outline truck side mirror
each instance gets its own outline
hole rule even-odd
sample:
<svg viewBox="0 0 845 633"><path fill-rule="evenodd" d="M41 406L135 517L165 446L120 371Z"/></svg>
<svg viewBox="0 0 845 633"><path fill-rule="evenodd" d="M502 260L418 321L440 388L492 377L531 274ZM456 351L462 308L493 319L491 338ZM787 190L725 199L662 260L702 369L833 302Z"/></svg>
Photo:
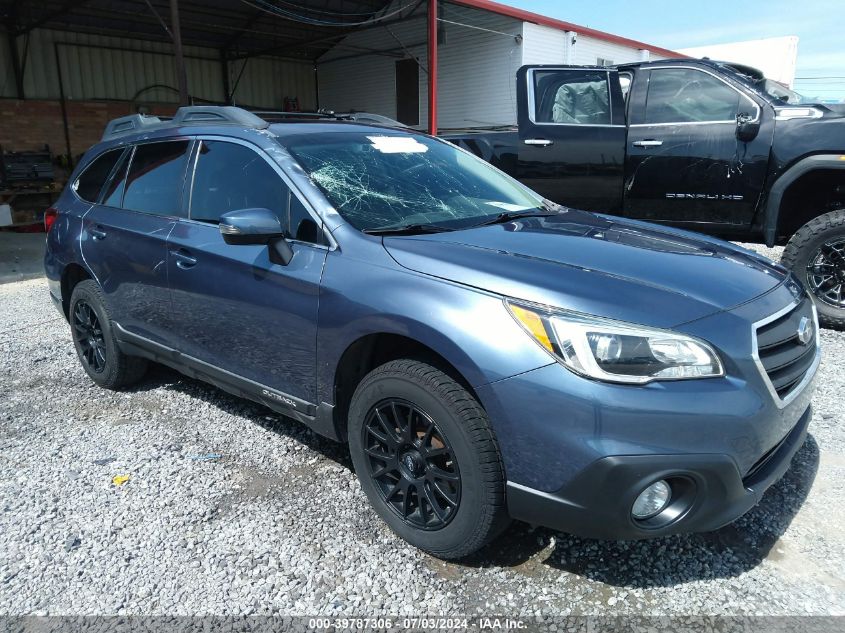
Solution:
<svg viewBox="0 0 845 633"><path fill-rule="evenodd" d="M760 120L753 121L751 115L747 113L739 113L736 118L737 122L736 131L736 136L738 140L746 143L751 141L758 135L760 128Z"/></svg>

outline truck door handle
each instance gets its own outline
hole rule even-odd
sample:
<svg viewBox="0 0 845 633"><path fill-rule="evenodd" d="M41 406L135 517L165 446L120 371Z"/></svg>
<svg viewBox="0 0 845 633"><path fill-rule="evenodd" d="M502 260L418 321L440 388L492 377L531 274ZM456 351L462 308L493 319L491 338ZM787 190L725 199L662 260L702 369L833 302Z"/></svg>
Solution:
<svg viewBox="0 0 845 633"><path fill-rule="evenodd" d="M96 226L89 229L89 232L94 240L98 240L97 241L105 239L107 235L106 231L102 230L102 227Z"/></svg>
<svg viewBox="0 0 845 633"><path fill-rule="evenodd" d="M663 141L652 139L645 139L643 140L639 140L632 143L633 146L646 148L662 146Z"/></svg>
<svg viewBox="0 0 845 633"><path fill-rule="evenodd" d="M552 145L553 141L546 139L525 139L523 144L534 146L540 146L542 147Z"/></svg>
<svg viewBox="0 0 845 633"><path fill-rule="evenodd" d="M172 255L176 260L176 265L182 269L187 269L191 268L197 264L197 259L190 255L187 251L181 249L176 251L172 251Z"/></svg>

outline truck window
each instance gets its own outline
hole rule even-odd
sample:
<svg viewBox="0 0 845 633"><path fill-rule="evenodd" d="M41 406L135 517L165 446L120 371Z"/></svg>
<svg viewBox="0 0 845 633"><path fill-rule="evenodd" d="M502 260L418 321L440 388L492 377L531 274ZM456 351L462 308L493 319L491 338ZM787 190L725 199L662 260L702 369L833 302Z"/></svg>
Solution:
<svg viewBox="0 0 845 633"><path fill-rule="evenodd" d="M689 68L658 68L650 71L650 75L645 112L645 123L735 122L739 107L740 94L722 81L705 72Z"/></svg>
<svg viewBox="0 0 845 633"><path fill-rule="evenodd" d="M562 71L549 70L533 72L535 109L534 114L534 123L540 123L599 125L607 125L611 123L608 73L599 71Z"/></svg>

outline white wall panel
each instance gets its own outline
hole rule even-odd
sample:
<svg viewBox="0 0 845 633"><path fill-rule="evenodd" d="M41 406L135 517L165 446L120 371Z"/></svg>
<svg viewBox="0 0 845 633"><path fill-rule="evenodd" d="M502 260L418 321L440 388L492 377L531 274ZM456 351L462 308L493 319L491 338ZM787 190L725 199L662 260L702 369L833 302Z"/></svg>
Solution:
<svg viewBox="0 0 845 633"><path fill-rule="evenodd" d="M641 59L640 49L598 39L587 36L579 35L577 40L576 51L576 65L595 65L598 58L610 60L615 64L634 62Z"/></svg>
<svg viewBox="0 0 845 633"><path fill-rule="evenodd" d="M441 26L446 40L439 45L438 120L440 128L514 124L516 120L515 89L515 74L522 62L522 47L514 37L522 34L522 23L515 19L447 4L440 15L444 19L478 28L446 23ZM395 62L410 53L421 61L420 80L420 127L424 127L427 119L427 74L426 21L420 18L385 29L376 29L350 35L318 61L318 77L320 106L338 111L363 110L396 118L395 84ZM381 51L395 50L393 57L371 54L345 59L363 48Z"/></svg>
<svg viewBox="0 0 845 633"><path fill-rule="evenodd" d="M566 63L567 35L565 31L546 26L529 23L524 23L523 28L524 38L522 64L561 64Z"/></svg>

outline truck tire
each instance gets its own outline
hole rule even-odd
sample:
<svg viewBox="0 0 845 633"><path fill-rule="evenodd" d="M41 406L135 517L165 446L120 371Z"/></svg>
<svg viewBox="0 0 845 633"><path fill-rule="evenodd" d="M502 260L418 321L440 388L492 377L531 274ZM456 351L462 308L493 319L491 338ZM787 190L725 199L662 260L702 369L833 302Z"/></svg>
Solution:
<svg viewBox="0 0 845 633"><path fill-rule="evenodd" d="M361 381L352 398L348 421L348 434L352 460L363 490L376 511L395 533L411 544L440 558L449 559L461 558L477 550L494 538L509 522L505 506L505 480L502 459L486 413L466 389L442 371L422 361L404 359L389 362L373 370Z"/></svg>
<svg viewBox="0 0 845 633"><path fill-rule="evenodd" d="M70 301L69 318L72 336L79 360L87 374L97 385L109 389L118 389L135 383L145 374L148 364L145 359L127 355L120 350L115 338L110 317L99 285L91 279L79 282L73 290Z"/></svg>
<svg viewBox="0 0 845 633"><path fill-rule="evenodd" d="M796 276L803 282L813 297L818 311L820 323L825 327L836 329L845 329L845 210L835 210L815 218L799 229L788 242L782 257L782 264L793 271Z"/></svg>

